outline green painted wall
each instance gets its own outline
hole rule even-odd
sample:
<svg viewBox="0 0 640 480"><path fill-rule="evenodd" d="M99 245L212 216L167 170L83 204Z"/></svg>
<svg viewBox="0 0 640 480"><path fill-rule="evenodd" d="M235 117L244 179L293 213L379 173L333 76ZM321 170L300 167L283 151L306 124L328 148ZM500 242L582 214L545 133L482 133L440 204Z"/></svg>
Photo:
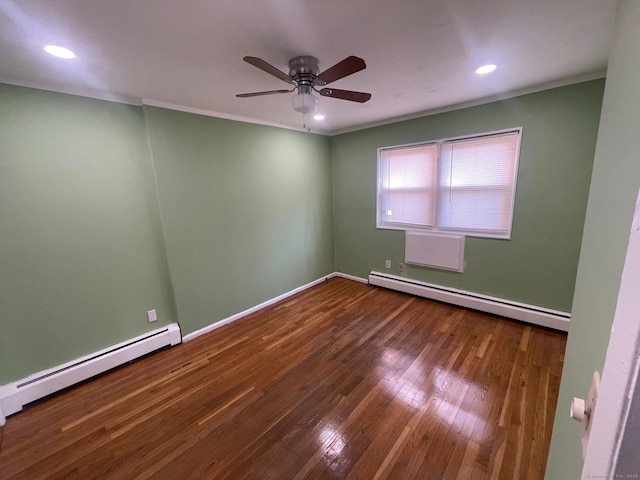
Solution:
<svg viewBox="0 0 640 480"><path fill-rule="evenodd" d="M597 80L468 108L332 137L332 167L334 198L334 230L336 241L336 266L339 271L365 278L373 270L399 275L398 264L404 257L404 231L376 230L376 148L417 142L522 126L523 132L512 234L511 240L466 238L466 270L462 274L408 265L404 275L414 279L570 312L604 85L604 80ZM392 260L392 270L385 269L385 259Z"/></svg>
<svg viewBox="0 0 640 480"><path fill-rule="evenodd" d="M327 137L159 109L137 107L0 84L0 224L2 228L0 255L0 385L92 352L178 319L184 335L334 272L330 147ZM146 310L157 308L160 321L150 325L146 320Z"/></svg>
<svg viewBox="0 0 640 480"><path fill-rule="evenodd" d="M640 3L636 0L621 0L618 5L616 32L610 56L602 112L578 271L573 308L573 316L569 333L561 385L546 475L547 479L579 478L583 463L580 442L580 425L567 417L572 396L584 398L588 391L593 371L602 371L613 319L640 181L640 151L638 147L638 135L640 123L640 97L638 93L640 77ZM594 477L604 472L591 472Z"/></svg>
<svg viewBox="0 0 640 480"><path fill-rule="evenodd" d="M141 108L8 85L0 86L0 385L92 352L175 320L171 300L150 158ZM159 321L153 324L147 322L146 309L158 309Z"/></svg>
<svg viewBox="0 0 640 480"><path fill-rule="evenodd" d="M142 108L0 84L0 224L2 228L0 256L0 384L64 362L177 319L186 335L337 270L363 277L371 270L384 270L384 259L402 260L402 232L375 230L376 147L500 129L523 125L524 134L512 241L473 239L467 240L467 272L458 274L409 267L408 274L413 278L564 310L570 306L603 85L603 81L594 81L462 110L328 138L322 136L148 107ZM144 312L157 307L161 321L148 325Z"/></svg>
<svg viewBox="0 0 640 480"><path fill-rule="evenodd" d="M144 108L153 154L170 271L176 298L178 316L184 335L200 329L321 277L334 271L331 183L329 140L322 136L149 107Z"/></svg>

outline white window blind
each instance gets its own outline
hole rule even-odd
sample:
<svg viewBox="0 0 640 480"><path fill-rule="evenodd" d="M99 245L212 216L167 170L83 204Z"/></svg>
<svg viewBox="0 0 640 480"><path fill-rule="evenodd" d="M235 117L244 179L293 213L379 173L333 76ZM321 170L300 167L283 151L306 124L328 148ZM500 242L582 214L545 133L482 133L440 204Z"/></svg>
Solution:
<svg viewBox="0 0 640 480"><path fill-rule="evenodd" d="M417 229L460 232L468 235L509 238L511 229L517 173L521 128L508 131L476 135L472 137L451 139L416 145L379 149L378 174L378 228Z"/></svg>
<svg viewBox="0 0 640 480"><path fill-rule="evenodd" d="M385 221L401 224L430 226L434 224L434 195L437 149L436 145L426 145L418 147L404 148L384 151L381 156L380 171L380 196L382 212Z"/></svg>
<svg viewBox="0 0 640 480"><path fill-rule="evenodd" d="M438 224L441 229L487 232L491 232L500 235L508 235L511 224L511 208L515 186L515 171L519 138L519 132L511 132L503 134L486 136L471 139L443 142L440 156L438 190Z"/></svg>

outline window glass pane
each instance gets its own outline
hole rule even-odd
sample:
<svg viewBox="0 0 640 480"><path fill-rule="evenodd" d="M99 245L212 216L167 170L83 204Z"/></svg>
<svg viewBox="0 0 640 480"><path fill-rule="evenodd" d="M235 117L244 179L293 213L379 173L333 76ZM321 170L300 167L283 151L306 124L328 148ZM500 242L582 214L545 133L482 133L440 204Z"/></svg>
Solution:
<svg viewBox="0 0 640 480"><path fill-rule="evenodd" d="M441 187L453 187L511 185L513 181L517 146L517 133L495 137L484 137L477 139L449 142L442 144L439 181Z"/></svg>
<svg viewBox="0 0 640 480"><path fill-rule="evenodd" d="M457 189L452 191L440 191L439 198L439 227L447 229L464 229L469 230L492 231L496 233L507 233L509 228L509 218L511 198L511 193L509 189L479 190L470 189L468 190Z"/></svg>
<svg viewBox="0 0 640 480"><path fill-rule="evenodd" d="M392 222L405 223L419 225L431 225L431 220L433 212L433 190L426 191L390 191L388 196L387 213L387 220Z"/></svg>
<svg viewBox="0 0 640 480"><path fill-rule="evenodd" d="M515 174L519 131L482 137L444 142L441 148L438 185L438 226L445 229L478 230L502 234L508 234L511 222L513 193L515 186Z"/></svg>
<svg viewBox="0 0 640 480"><path fill-rule="evenodd" d="M423 225L428 226L433 225L433 191L435 180L435 174L437 147L433 145L425 145L417 147L405 147L381 151L379 169L379 218L384 222Z"/></svg>
<svg viewBox="0 0 640 480"><path fill-rule="evenodd" d="M509 237L511 228L521 130L513 131L440 141L427 144L380 149L378 163L378 226L396 228L425 227L433 230L455 231L480 236Z"/></svg>
<svg viewBox="0 0 640 480"><path fill-rule="evenodd" d="M435 164L435 147L420 147L393 151L389 151L389 189L432 188L434 182Z"/></svg>

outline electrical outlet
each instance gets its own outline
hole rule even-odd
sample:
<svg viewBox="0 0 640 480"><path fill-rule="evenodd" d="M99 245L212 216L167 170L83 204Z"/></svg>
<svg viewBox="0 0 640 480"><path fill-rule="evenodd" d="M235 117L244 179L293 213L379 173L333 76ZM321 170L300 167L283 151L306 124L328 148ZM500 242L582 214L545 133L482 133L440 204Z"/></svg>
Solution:
<svg viewBox="0 0 640 480"><path fill-rule="evenodd" d="M405 271L405 264L403 262L399 262L398 267L400 273L401 271L401 273Z"/></svg>
<svg viewBox="0 0 640 480"><path fill-rule="evenodd" d="M156 309L152 309L152 310L147 311L148 322L153 322L157 321L157 313Z"/></svg>
<svg viewBox="0 0 640 480"><path fill-rule="evenodd" d="M390 260L386 260L385 265L386 268L389 269L391 268L391 262Z"/></svg>

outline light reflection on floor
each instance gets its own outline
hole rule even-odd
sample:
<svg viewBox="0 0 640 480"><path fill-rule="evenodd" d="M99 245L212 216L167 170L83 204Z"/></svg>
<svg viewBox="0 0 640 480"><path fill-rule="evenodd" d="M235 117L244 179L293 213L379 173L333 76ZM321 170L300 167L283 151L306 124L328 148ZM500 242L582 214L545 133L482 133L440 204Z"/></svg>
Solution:
<svg viewBox="0 0 640 480"><path fill-rule="evenodd" d="M345 440L338 428L331 424L328 424L322 428L319 434L319 440L321 447L324 451L324 456L325 460L333 460L341 454L346 444Z"/></svg>
<svg viewBox="0 0 640 480"><path fill-rule="evenodd" d="M451 372L437 367L428 374L424 371L424 367L418 360L392 348L385 348L376 367L376 373L383 382L383 389L395 400L417 412L426 409L426 414L436 415L443 422L459 434L477 443L482 443L487 433L487 423L481 416L465 407L472 395L481 396L482 387L457 376ZM346 440L338 427L330 423L320 429L318 440L325 462L329 465L341 455L346 446ZM407 369L407 363L411 363Z"/></svg>
<svg viewBox="0 0 640 480"><path fill-rule="evenodd" d="M384 382L384 387L387 393L403 404L413 409L418 410L425 407L425 403L430 401L434 395L438 396L433 403L434 408L428 409L460 434L475 442L482 442L486 433L486 421L478 414L465 408L465 400L476 394L480 395L482 387L457 376L450 372L436 367L431 375L427 375L422 364L411 357L393 348L387 348L383 351L376 369L379 376ZM403 366L410 362L410 366L405 370ZM428 376L432 378L429 383Z"/></svg>
<svg viewBox="0 0 640 480"><path fill-rule="evenodd" d="M375 367L378 374L384 381L384 387L387 393L404 404L414 409L420 409L426 400L426 395L422 388L425 378L423 366L398 350L391 348L386 348L381 357L381 363ZM402 372L402 365L407 362L412 362L410 367Z"/></svg>
<svg viewBox="0 0 640 480"><path fill-rule="evenodd" d="M477 443L481 443L486 435L487 425L485 420L475 412L471 411L465 403L469 403L472 394L481 395L482 387L457 376L450 371L446 371L436 367L434 371L433 385L436 391L441 393L442 398L434 412L447 424L460 434Z"/></svg>

